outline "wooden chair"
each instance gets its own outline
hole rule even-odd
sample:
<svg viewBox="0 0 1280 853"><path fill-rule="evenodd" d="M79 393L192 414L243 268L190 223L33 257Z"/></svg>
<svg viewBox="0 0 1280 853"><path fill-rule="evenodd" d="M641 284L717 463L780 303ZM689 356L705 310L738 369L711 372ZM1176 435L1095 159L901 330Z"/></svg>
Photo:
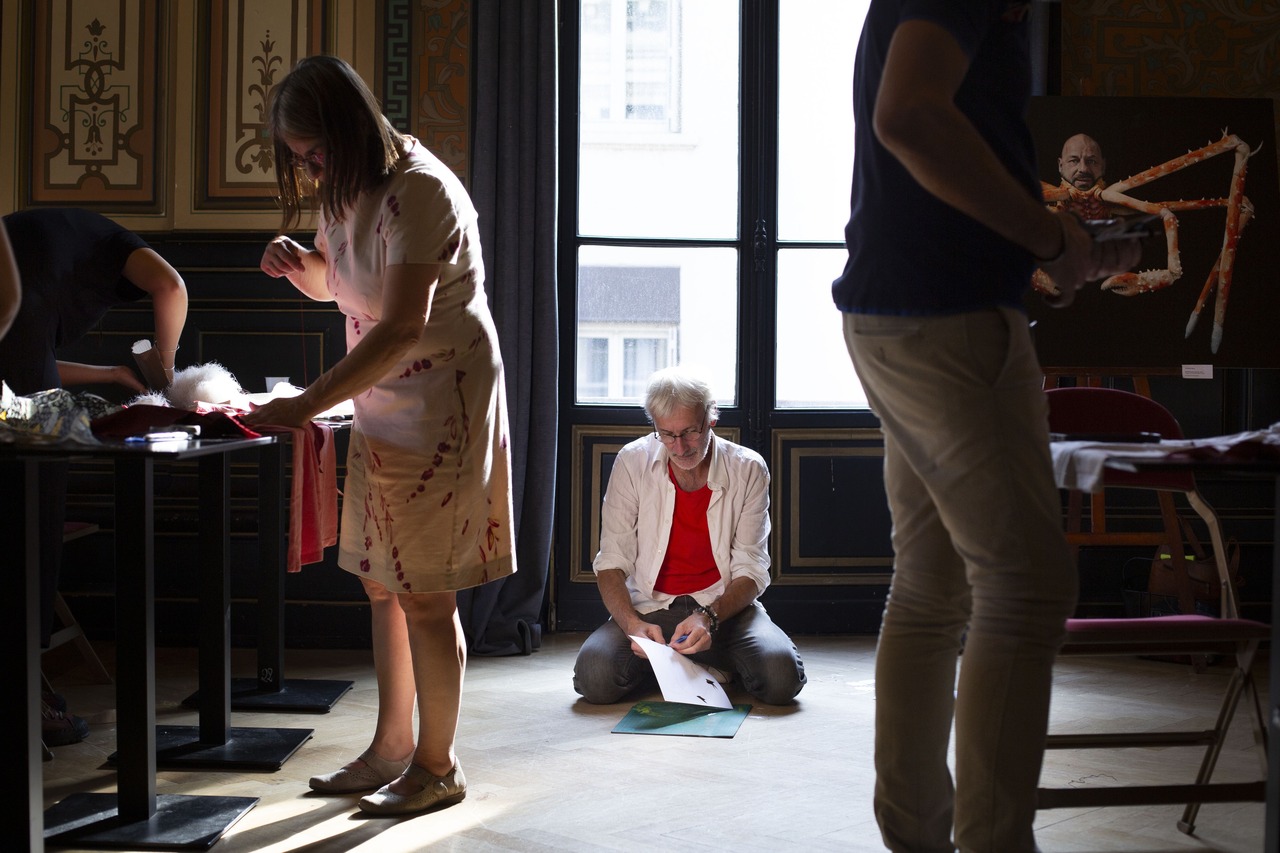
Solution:
<svg viewBox="0 0 1280 853"><path fill-rule="evenodd" d="M51 634L45 654L69 642L74 642L81 656L100 683L112 683L113 679L105 667L61 594L55 591L54 612L61 626ZM64 522L63 543L96 533L100 529L97 524L85 522ZM42 669L41 676L43 689L50 693L56 692ZM53 753L42 740L42 757L45 762L53 759Z"/></svg>
<svg viewBox="0 0 1280 853"><path fill-rule="evenodd" d="M61 627L51 633L46 653L73 641L77 649L83 659L100 683L112 683L113 679L94 649L79 623L70 610L61 593L55 593L54 612ZM65 522L64 527L63 543L96 533L99 529L99 525L85 522ZM44 678L45 689L52 691L47 679Z"/></svg>
<svg viewBox="0 0 1280 853"><path fill-rule="evenodd" d="M1209 528L1221 592L1219 617L1197 613L1189 596L1190 583L1185 561L1175 559L1174 568L1186 597L1178 615L1140 618L1068 619L1063 656L1130 655L1214 655L1234 664L1213 726L1201 730L1049 734L1048 749L1105 749L1179 746L1204 748L1195 781L1160 785L1038 789L1038 808L1186 804L1178 828L1192 834L1200 802L1263 801L1265 789L1266 735L1261 706L1251 672L1257 649L1270 633L1268 624L1240 618L1237 594L1218 517L1199 492L1191 472L1135 473L1109 471L1104 473L1104 489L1127 488L1155 490L1168 498L1168 511L1161 510L1164 529L1142 541L1137 534L1107 531L1105 514L1095 510L1090 531L1083 531L1071 513L1080 509L1078 494L1068 499L1068 538L1075 547L1092 544L1167 544L1171 556L1182 557L1183 543L1171 497L1180 492ZM1120 433L1157 432L1167 439L1182 439L1181 428L1170 412L1154 400L1134 393L1098 387L1048 389L1050 431L1062 433ZM1226 734L1242 697L1248 704L1264 778L1254 782L1213 784L1210 780Z"/></svg>
<svg viewBox="0 0 1280 853"><path fill-rule="evenodd" d="M1133 546L1154 546L1169 557L1170 569L1162 583L1153 583L1149 591L1171 594L1177 598L1179 613L1195 613L1195 580L1187 558L1187 547L1174 498L1180 494L1208 528L1212 555L1220 562L1227 559L1227 547L1218 516L1197 489L1191 472L1145 473L1107 472L1106 487L1152 490L1160 511L1161 529L1145 531L1116 531L1109 526L1104 492L1090 496L1088 530L1082 525L1084 497L1077 490L1068 493L1067 538L1075 551L1086 545ZM1120 390L1095 387L1055 388L1046 391L1050 407L1050 430L1056 433L1121 433L1154 432L1169 440L1184 438L1179 423L1167 409L1149 397ZM1221 598L1220 615L1233 619L1239 615L1234 583L1222 583L1214 598ZM1153 571L1153 581L1161 577Z"/></svg>

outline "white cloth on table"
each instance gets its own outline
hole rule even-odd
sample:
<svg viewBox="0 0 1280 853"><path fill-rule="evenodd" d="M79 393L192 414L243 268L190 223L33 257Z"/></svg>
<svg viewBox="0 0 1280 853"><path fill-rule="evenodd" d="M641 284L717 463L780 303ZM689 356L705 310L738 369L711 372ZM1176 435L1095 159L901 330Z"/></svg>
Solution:
<svg viewBox="0 0 1280 853"><path fill-rule="evenodd" d="M1111 443L1080 441L1056 441L1051 443L1055 480L1059 488L1077 490L1089 493L1101 491L1105 466L1109 459L1120 458L1137 460L1146 459L1158 459L1175 454L1193 453L1202 458L1210 458L1216 455L1228 457L1245 445L1260 444L1280 449L1280 422L1266 429L1198 439L1164 440L1157 443Z"/></svg>
<svg viewBox="0 0 1280 853"><path fill-rule="evenodd" d="M1080 441L1060 441L1051 443L1055 480L1059 488L1091 493L1102 491L1104 469L1108 459L1115 457L1158 459L1166 456L1174 450L1192 446L1190 441L1162 441L1158 443L1107 443Z"/></svg>

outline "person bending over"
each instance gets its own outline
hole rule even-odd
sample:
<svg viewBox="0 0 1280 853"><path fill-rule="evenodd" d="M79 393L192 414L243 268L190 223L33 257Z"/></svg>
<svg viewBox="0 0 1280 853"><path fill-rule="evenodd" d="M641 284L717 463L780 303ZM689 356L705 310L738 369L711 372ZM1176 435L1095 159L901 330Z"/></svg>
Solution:
<svg viewBox="0 0 1280 853"><path fill-rule="evenodd" d="M58 360L57 349L80 340L98 324L109 309L150 298L154 315L155 339L169 382L173 377L174 359L187 313L187 291L181 275L137 235L96 212L75 208L32 208L3 216L4 235L10 245L21 294L6 335L0 336L0 379L17 395L26 396L60 387L89 384L115 384L139 393L147 390L128 364L94 365ZM61 558L68 469L66 462L44 462L40 481L41 645L49 645ZM48 747L79 742L89 732L86 721L66 711L65 701L54 693L43 696L42 735ZM0 517L15 517L10 508L17 495L0 496Z"/></svg>
<svg viewBox="0 0 1280 853"><path fill-rule="evenodd" d="M178 342L187 317L187 291L181 275L139 236L96 212L75 208L34 208L11 213L2 218L21 280L22 298L11 327L0 343L0 376L15 394L26 395L59 387L90 384L117 384L139 393L147 390L129 365L91 365L57 360L57 349L78 342L96 326L109 309L151 297L155 325L155 346L159 351L167 380L172 381Z"/></svg>
<svg viewBox="0 0 1280 853"><path fill-rule="evenodd" d="M242 418L247 423L299 426L341 401L353 400L354 410L341 521L338 566L358 578L370 602L378 703L374 730L366 750L339 769L311 778L310 787L325 794L365 791L358 808L378 816L414 813L464 799L467 783L455 751L467 651L457 607L457 593L515 573L509 430L502 359L485 290L477 211L458 178L417 139L394 130L359 74L337 56L303 58L273 90L267 117L280 169L277 174L283 209L282 232L264 250L261 268L318 301L331 301L346 315L347 353L298 396L273 400ZM282 233L299 222L305 198L317 197L319 206L314 248L306 248Z"/></svg>

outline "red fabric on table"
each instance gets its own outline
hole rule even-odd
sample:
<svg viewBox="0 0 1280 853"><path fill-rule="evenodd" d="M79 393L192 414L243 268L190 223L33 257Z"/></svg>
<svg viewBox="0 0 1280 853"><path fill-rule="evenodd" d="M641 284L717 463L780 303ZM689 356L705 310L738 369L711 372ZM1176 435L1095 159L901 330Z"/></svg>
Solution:
<svg viewBox="0 0 1280 853"><path fill-rule="evenodd" d="M180 425L197 425L201 427L200 438L258 438L261 434L246 426L232 415L221 411L199 412L164 406L136 404L92 421L90 425L95 437L121 439L144 434L153 428Z"/></svg>

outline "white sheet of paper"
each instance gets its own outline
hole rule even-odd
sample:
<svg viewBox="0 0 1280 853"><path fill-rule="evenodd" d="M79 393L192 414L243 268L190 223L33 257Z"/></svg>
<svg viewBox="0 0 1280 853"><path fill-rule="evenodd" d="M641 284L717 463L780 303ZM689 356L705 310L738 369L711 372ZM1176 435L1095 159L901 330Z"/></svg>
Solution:
<svg viewBox="0 0 1280 853"><path fill-rule="evenodd" d="M734 707L721 685L706 669L668 646L634 634L631 638L643 649L653 669L665 701L728 709Z"/></svg>

